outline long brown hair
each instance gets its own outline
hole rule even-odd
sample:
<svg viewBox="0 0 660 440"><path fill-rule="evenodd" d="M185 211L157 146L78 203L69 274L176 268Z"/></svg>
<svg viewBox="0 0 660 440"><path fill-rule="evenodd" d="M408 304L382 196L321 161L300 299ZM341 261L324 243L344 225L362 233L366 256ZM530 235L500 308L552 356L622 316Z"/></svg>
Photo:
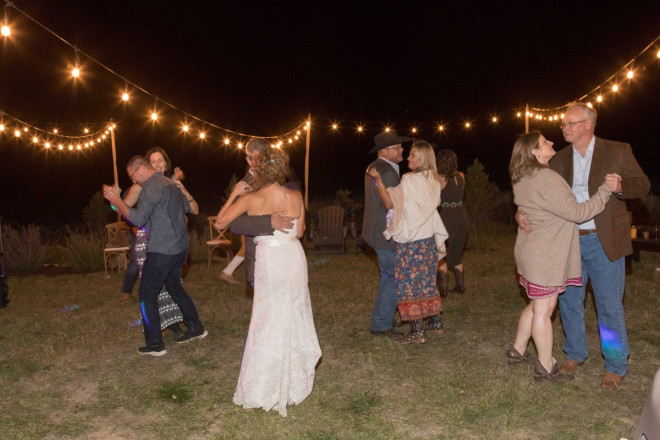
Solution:
<svg viewBox="0 0 660 440"><path fill-rule="evenodd" d="M542 132L535 130L520 136L515 142L509 167L509 173L511 177L512 184L517 184L522 178L531 174L535 171L547 167L539 162L531 151L539 147L539 142Z"/></svg>

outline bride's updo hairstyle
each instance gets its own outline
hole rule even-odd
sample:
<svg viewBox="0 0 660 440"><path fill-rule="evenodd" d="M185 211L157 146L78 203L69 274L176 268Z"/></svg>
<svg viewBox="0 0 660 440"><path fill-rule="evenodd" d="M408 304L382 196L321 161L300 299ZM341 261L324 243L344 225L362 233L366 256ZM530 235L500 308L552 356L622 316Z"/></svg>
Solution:
<svg viewBox="0 0 660 440"><path fill-rule="evenodd" d="M285 183L285 179L289 169L289 157L286 152L278 148L268 148L259 154L256 160L255 175L255 180L252 185L252 190L256 191L270 184L275 183L282 185Z"/></svg>

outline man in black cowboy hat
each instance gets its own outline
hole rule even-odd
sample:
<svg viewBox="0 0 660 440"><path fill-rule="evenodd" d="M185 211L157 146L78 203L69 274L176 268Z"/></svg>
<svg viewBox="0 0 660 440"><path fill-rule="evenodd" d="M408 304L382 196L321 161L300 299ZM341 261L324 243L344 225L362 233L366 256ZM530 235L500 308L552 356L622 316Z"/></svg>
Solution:
<svg viewBox="0 0 660 440"><path fill-rule="evenodd" d="M395 262L394 264L395 246L394 241L384 239L383 232L386 228L386 218L387 210L383 205L373 181L367 173L365 179L365 205L362 232L362 238L376 251L380 273L380 281L378 293L371 319L371 333L376 336L396 337L402 335L393 328L393 321L397 306L397 297L394 282ZM373 167L380 173L385 187L397 186L400 182L399 164L403 159L403 149L402 144L413 140L399 135L393 129L375 136L375 147L370 150L368 154L377 153L378 158L367 167L367 171Z"/></svg>

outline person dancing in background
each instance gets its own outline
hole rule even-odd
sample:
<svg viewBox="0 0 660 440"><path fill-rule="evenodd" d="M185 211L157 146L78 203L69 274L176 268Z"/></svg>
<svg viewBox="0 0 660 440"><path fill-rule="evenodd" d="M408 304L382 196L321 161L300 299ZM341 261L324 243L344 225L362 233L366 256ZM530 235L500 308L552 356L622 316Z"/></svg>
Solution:
<svg viewBox="0 0 660 440"><path fill-rule="evenodd" d="M580 258L580 246L577 223L583 222L602 212L611 195L611 190L604 182L589 200L579 203L565 180L548 166L550 160L556 153L552 147L553 143L544 138L539 131L533 131L520 137L514 145L509 170L511 176L515 204L524 211L534 230L531 235L519 230L514 251L520 285L524 287L530 300L520 316L515 341L506 354L509 363L525 362L534 365L534 377L535 381L565 382L573 379L573 375L560 372L559 367L552 355L553 333L551 317L556 307L558 297L569 286L583 285ZM530 337L534 340L538 355L538 361L533 360L526 350Z"/></svg>
<svg viewBox="0 0 660 440"><path fill-rule="evenodd" d="M191 209L190 212L196 216L199 212L199 206L195 199L186 189L182 182L184 180L185 176L182 170L178 167L172 169L172 163L165 150L160 147L156 146L147 151L145 155L156 172L160 172L170 179L176 184L187 199Z"/></svg>
<svg viewBox="0 0 660 440"><path fill-rule="evenodd" d="M250 216L267 216L280 211L293 220L293 228L285 233L276 230L273 235L258 236L254 239L256 246L256 257L254 271L254 298L248 335L246 340L238 383L233 399L234 403L245 408L262 408L267 411L275 409L283 416L287 415L287 404L300 404L311 392L315 375L315 368L321 356L321 351L315 330L309 293L306 255L299 240L305 233L305 209L301 192L284 187L288 166L288 155L282 150L269 148L260 153L253 166L255 177L250 186L243 182L239 182L217 216L216 226L223 229L245 212Z"/></svg>
<svg viewBox="0 0 660 440"><path fill-rule="evenodd" d="M465 292L464 276L463 253L468 233L468 220L466 208L463 203L465 188L465 178L462 172L456 171L458 166L456 153L449 149L439 150L436 156L436 163L438 170L437 177L441 185L442 193L442 201L439 208L440 217L448 232L449 237L446 243L447 255L438 268L438 287L441 297L446 297L448 293L448 267L452 268L455 278L455 286L450 292L460 294Z"/></svg>
<svg viewBox="0 0 660 440"><path fill-rule="evenodd" d="M369 168L367 172L374 180L375 186L385 208L393 210L384 232L385 239L392 237L395 242L395 286L397 290L398 308L402 321L409 321L410 331L400 342L404 344L419 344L427 342L426 332L439 333L445 332L441 317L442 303L437 287L437 263L445 253L445 241L448 235L437 210L440 203L441 190L440 183L436 178L437 170L432 146L427 141L415 140L408 158L408 166L411 171L403 176L400 184L394 187L386 188L378 170L374 167ZM427 323L422 327L423 318L428 318Z"/></svg>

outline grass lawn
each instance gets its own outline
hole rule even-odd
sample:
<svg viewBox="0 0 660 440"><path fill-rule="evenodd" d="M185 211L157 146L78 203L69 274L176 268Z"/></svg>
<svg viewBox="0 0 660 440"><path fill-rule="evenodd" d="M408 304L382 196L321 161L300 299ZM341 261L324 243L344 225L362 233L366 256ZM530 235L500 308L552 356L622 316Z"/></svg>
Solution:
<svg viewBox="0 0 660 440"><path fill-rule="evenodd" d="M0 312L0 439L526 439L609 439L632 438L653 377L660 364L660 296L658 291L660 255L645 252L626 280L626 316L632 353L630 371L620 390L606 392L598 388L603 371L593 300L587 298L587 332L592 353L571 384L535 384L530 366L507 367L504 354L515 334L517 319L526 301L516 282L512 233L500 236L492 250L487 252L466 251L466 295L450 295L444 303L445 335L429 335L429 343L418 346L403 346L384 338L372 337L369 332L370 316L379 281L375 256L361 253L341 255L308 254L310 288L317 332L323 353L312 394L298 406L290 407L288 418L258 410L244 410L231 402L239 371L243 343L251 312L251 302L241 286L231 286L219 281L220 264L216 263L209 270L203 262L194 264L184 282L210 335L206 339L183 345L174 344L171 333L164 334L168 354L160 358L139 355L135 349L143 343L137 299L123 304L118 299L123 272L104 279L103 273L9 276L11 304ZM563 359L560 317L555 318L555 357Z"/></svg>

